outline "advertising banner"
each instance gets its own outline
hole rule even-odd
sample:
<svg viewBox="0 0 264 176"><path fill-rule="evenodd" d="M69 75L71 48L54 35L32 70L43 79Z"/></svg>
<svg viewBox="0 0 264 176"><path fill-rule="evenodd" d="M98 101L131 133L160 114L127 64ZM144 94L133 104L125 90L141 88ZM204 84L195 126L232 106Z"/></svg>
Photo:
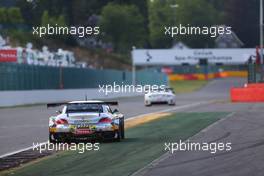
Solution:
<svg viewBox="0 0 264 176"><path fill-rule="evenodd" d="M0 49L0 62L17 62L17 50L13 49Z"/></svg>
<svg viewBox="0 0 264 176"><path fill-rule="evenodd" d="M201 59L207 59L208 63L211 64L221 63L222 64L245 64L251 56L256 56L256 48L240 48L238 49L136 49L132 51L133 64L138 65L179 65L186 64L194 65L198 64Z"/></svg>

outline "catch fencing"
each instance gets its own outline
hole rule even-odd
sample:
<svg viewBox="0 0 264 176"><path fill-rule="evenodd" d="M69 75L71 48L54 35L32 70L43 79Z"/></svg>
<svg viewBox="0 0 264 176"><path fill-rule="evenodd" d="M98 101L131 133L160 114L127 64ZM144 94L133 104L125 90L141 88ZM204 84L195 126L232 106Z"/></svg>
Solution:
<svg viewBox="0 0 264 176"><path fill-rule="evenodd" d="M99 85L112 85L114 81L117 84L132 84L132 74L130 71L110 70L100 70L84 68L74 68L58 67L38 66L21 64L9 63L0 63L0 90L28 90L51 89L70 89L93 88L98 88ZM148 69L144 70L137 71L136 76L136 83L143 85L149 84L151 85L155 84L159 85L163 84L167 85L168 83L167 75L165 74L153 71L153 70Z"/></svg>

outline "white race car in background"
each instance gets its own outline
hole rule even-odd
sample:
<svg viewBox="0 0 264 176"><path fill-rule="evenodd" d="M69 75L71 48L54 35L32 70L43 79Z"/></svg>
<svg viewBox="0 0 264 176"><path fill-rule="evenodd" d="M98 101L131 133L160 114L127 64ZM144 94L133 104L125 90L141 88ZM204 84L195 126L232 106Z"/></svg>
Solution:
<svg viewBox="0 0 264 176"><path fill-rule="evenodd" d="M66 103L58 103L48 104L47 107L63 106L62 111L58 111L57 115L49 117L49 138L50 142L54 143L61 142L71 142L74 140L102 139L112 139L116 141L119 141L124 138L124 117L116 108L113 112L109 105L117 105L117 102L110 102L96 101L93 100L89 101L74 101Z"/></svg>
<svg viewBox="0 0 264 176"><path fill-rule="evenodd" d="M144 99L145 103L145 106L151 106L153 104L158 104L165 103L171 105L175 105L176 103L176 97L174 93L173 89L169 88L165 88L163 89L149 90L145 95Z"/></svg>

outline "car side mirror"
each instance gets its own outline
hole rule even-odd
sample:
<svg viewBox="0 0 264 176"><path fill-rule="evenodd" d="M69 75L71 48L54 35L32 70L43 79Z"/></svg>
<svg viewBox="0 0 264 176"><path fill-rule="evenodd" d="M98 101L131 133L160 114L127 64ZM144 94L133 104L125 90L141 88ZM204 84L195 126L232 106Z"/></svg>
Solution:
<svg viewBox="0 0 264 176"><path fill-rule="evenodd" d="M56 111L56 114L61 114L62 112L63 111L60 110Z"/></svg>
<svg viewBox="0 0 264 176"><path fill-rule="evenodd" d="M113 112L113 114L120 112L116 109L114 109Z"/></svg>

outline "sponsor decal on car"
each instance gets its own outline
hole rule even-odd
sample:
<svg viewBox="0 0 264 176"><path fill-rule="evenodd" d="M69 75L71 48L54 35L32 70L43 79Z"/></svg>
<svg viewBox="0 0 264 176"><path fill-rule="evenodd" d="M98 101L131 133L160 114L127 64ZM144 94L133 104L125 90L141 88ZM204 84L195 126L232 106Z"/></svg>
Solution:
<svg viewBox="0 0 264 176"><path fill-rule="evenodd" d="M76 129L76 131L74 133L78 135L84 135L85 133L85 135L89 134L93 134L95 132L93 130L87 129Z"/></svg>
<svg viewBox="0 0 264 176"><path fill-rule="evenodd" d="M50 126L49 131L54 133L55 132L57 131L55 127L51 127Z"/></svg>

